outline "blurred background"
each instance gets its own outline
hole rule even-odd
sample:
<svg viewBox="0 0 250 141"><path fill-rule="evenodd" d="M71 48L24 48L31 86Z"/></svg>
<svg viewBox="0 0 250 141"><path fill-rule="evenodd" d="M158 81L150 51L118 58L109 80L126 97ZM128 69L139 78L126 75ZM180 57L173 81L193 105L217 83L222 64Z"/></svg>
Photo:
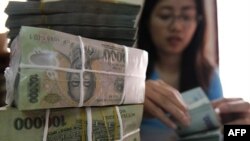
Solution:
<svg viewBox="0 0 250 141"><path fill-rule="evenodd" d="M223 91L225 97L241 97L250 102L250 39L250 1L248 0L217 0L218 33L219 53L219 72L222 83ZM7 47L8 42L6 38L6 33L9 29L5 28L5 23L7 16L4 12L4 10L7 5L9 0L0 0L0 18L1 16L0 25L0 100L4 99L5 93L5 88L4 83L5 81L3 76L5 67L9 66L8 65L9 57L9 51ZM4 101L0 101L0 105L2 105ZM15 0L18 1L26 1L24 0Z"/></svg>
<svg viewBox="0 0 250 141"><path fill-rule="evenodd" d="M217 0L218 22L219 39L220 73L220 77L222 81L223 89L225 97L243 97L245 100L250 101L250 86L249 88L250 82L250 39L250 0Z"/></svg>

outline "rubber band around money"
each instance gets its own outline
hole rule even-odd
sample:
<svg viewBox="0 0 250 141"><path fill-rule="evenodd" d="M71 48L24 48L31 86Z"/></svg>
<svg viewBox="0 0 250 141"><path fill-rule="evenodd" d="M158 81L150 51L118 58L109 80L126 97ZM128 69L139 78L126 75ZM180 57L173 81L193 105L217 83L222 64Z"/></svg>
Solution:
<svg viewBox="0 0 250 141"><path fill-rule="evenodd" d="M118 119L120 127L120 140L122 140L124 132L123 129L123 124L120 111L118 106L115 106L115 107L117 114Z"/></svg>
<svg viewBox="0 0 250 141"><path fill-rule="evenodd" d="M107 122L107 120L104 114L102 109L101 108L101 113L104 123L104 125L106 129L108 137L108 140L112 140L111 139L108 127ZM114 125L115 127L115 124Z"/></svg>
<svg viewBox="0 0 250 141"><path fill-rule="evenodd" d="M128 50L126 46L122 46L124 47L125 55L125 60L126 58L125 62L125 66L127 66L128 58ZM121 105L124 101L126 95L125 90L124 88L121 100L119 104ZM123 73L126 74L126 73L127 72ZM125 81L125 80L124 79L124 81ZM125 83L124 84L125 86Z"/></svg>
<svg viewBox="0 0 250 141"><path fill-rule="evenodd" d="M113 72L101 71L97 70L99 71L87 69L80 70L67 68L63 68L51 66L47 66L35 65L31 64L33 65L27 64L20 64L20 67L23 68L27 68L42 69L50 69L62 71L68 72L79 73L83 71L90 72L99 73L112 75L125 76L129 76L137 78L143 78L143 79L146 77L142 76L134 75L130 75L123 73L117 73Z"/></svg>
<svg viewBox="0 0 250 141"><path fill-rule="evenodd" d="M85 65L82 65L82 68L80 74L80 96L79 105L77 106L82 107L84 103L83 104L84 99L84 95L83 84L83 77L84 67L83 66ZM82 56L82 62L85 62L84 54L85 54L84 50L84 46L81 36L78 36L80 43L81 55L82 53L81 58Z"/></svg>
<svg viewBox="0 0 250 141"><path fill-rule="evenodd" d="M43 141L47 141L48 130L49 126L49 121L50 109L48 109L46 110L45 121L45 125L44 130Z"/></svg>
<svg viewBox="0 0 250 141"><path fill-rule="evenodd" d="M86 109L87 117L87 135L88 141L92 141L92 115L91 108L87 107Z"/></svg>
<svg viewBox="0 0 250 141"><path fill-rule="evenodd" d="M133 131L126 134L126 136L125 134L121 140L122 141L128 137L137 133L140 132L140 129L137 129Z"/></svg>
<svg viewBox="0 0 250 141"><path fill-rule="evenodd" d="M117 111L116 107L111 108L113 109L114 121L114 133L117 133L117 130L116 125L121 125L119 121L118 116L121 114ZM114 138L117 138L116 134L114 134ZM121 127L122 126L119 126L119 131ZM119 137L120 139L121 135L120 133ZM116 117L115 118L115 116L116 116Z"/></svg>
<svg viewBox="0 0 250 141"><path fill-rule="evenodd" d="M20 67L23 68L27 68L42 69L51 69L61 71L70 72L75 73L79 73L83 71L74 69L67 68L63 68L51 66L46 66L34 65L24 64L20 64Z"/></svg>

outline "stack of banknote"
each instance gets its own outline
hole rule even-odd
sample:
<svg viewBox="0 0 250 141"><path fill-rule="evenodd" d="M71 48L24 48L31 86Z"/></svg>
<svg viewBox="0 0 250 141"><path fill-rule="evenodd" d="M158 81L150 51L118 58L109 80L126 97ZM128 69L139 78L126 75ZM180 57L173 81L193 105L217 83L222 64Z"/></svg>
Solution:
<svg viewBox="0 0 250 141"><path fill-rule="evenodd" d="M211 105L209 100L202 89L199 87L192 89L183 93L182 95L184 100L188 106L189 110L189 114L191 115L191 123L189 127L183 127L179 126L177 132L180 137L180 141L221 141L222 136L220 128L221 123L220 123L218 115L215 112Z"/></svg>
<svg viewBox="0 0 250 141"><path fill-rule="evenodd" d="M10 107L0 110L0 140L3 141L93 141L113 141L117 140L122 141L140 141L140 125L142 118L143 105L124 105L122 106L97 107L85 108L70 108L58 109L44 110L22 111Z"/></svg>
<svg viewBox="0 0 250 141"><path fill-rule="evenodd" d="M7 90L7 103L11 104L14 99L17 108L22 110L56 108L69 107L98 106L144 103L145 77L148 59L147 51L128 47L108 42L91 39L43 28L29 27L23 26L19 34L13 42L11 46L11 55L10 66L5 71Z"/></svg>
<svg viewBox="0 0 250 141"><path fill-rule="evenodd" d="M25 2L10 1L5 11L8 15L6 25L9 29L8 37L12 40L9 45L11 52L10 65L5 71L6 86L7 92L6 99L7 107L0 110L0 141L96 141L140 141L140 126L142 118L145 89L145 77L148 60L147 52L132 47L136 41L137 26L144 0L29 0Z"/></svg>
<svg viewBox="0 0 250 141"><path fill-rule="evenodd" d="M5 10L5 13L8 14L8 18L6 22L6 26L9 30L8 37L13 40L18 34L20 30L21 26L27 26L44 27L64 32L89 38L107 41L125 45L129 46L133 46L136 41L137 26L144 0L77 0L37 0L33 1L28 1L24 2L10 1L8 5Z"/></svg>
<svg viewBox="0 0 250 141"><path fill-rule="evenodd" d="M109 42L87 38L45 28L22 26L19 33L11 44L10 48L11 50L10 66L5 70L5 74L7 90L7 96L6 100L8 107L4 109L0 110L0 140L11 141L98 141L108 141L112 140L127 141L140 141L140 126L142 118L145 87L145 77L148 60L148 55L146 51Z"/></svg>

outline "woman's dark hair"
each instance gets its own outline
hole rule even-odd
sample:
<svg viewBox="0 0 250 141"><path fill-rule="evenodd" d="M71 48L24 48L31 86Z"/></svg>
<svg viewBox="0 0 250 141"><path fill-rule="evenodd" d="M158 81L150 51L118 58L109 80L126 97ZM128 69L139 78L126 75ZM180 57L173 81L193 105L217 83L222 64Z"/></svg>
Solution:
<svg viewBox="0 0 250 141"><path fill-rule="evenodd" d="M192 40L188 46L185 50L183 54L181 65L180 89L181 92L195 87L201 86L206 92L210 83L210 79L214 69L213 65L211 64L205 56L205 51L204 47L205 39L205 32L206 22L203 5L203 0L195 0L196 4L197 12L199 16L203 17L202 20L199 20L198 25L194 34ZM148 27L150 17L153 10L155 6L160 0L145 0L144 7L139 23L138 38L138 48L148 51L149 55L149 61L146 75L149 80L150 75L154 69L155 63L157 59L156 49L151 39L150 32Z"/></svg>

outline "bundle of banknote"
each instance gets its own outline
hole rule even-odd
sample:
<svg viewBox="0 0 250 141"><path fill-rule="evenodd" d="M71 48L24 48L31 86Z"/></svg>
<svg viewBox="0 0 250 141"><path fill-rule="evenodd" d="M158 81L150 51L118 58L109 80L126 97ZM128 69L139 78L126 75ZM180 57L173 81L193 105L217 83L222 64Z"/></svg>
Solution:
<svg viewBox="0 0 250 141"><path fill-rule="evenodd" d="M89 141L96 140L103 141L107 140L132 141L140 141L139 129L142 117L143 105L136 105L144 102L145 80L146 69L148 61L147 52L131 47L135 45L136 39L138 20L140 16L144 0L29 0L25 2L11 1L4 11L9 15L5 26L9 28L8 38L10 38L11 58L10 65L5 71L6 84L7 90L6 103L10 106L16 105L17 109L9 107L5 110L0 111L0 140L13 141ZM119 105L119 107L112 107L108 105Z"/></svg>
<svg viewBox="0 0 250 141"><path fill-rule="evenodd" d="M27 26L44 27L53 29L72 34L94 39L109 41L119 44L123 44L127 46L131 46L135 45L138 21L141 14L141 11L143 6L144 0L99 0L40 0L34 1L28 1L24 2L10 1L5 10L8 15L8 18L6 22L6 26L10 31L8 37L12 40L17 36L21 26Z"/></svg>
<svg viewBox="0 0 250 141"><path fill-rule="evenodd" d="M134 48L131 48L108 42L90 39L65 33L43 28L27 27L24 26L17 37L11 45L11 56L10 67L6 69L5 73L7 89L7 103L11 104L14 98L16 105L20 110L53 108L66 107L97 106L127 104L144 103L145 77L148 59L148 55L146 51Z"/></svg>
<svg viewBox="0 0 250 141"><path fill-rule="evenodd" d="M68 33L73 34L79 35L85 37L95 37L95 39L103 39L105 38L107 40L117 40L121 39L135 41L136 39L136 37L137 29L133 28L124 28L120 27L116 28L108 27L102 27L84 26L64 26L57 25L53 26L49 26L49 29L51 29L59 31ZM9 31L8 36L10 38L15 38L18 34L20 30L20 28L13 28ZM35 27L48 28L48 27L43 25L39 25Z"/></svg>
<svg viewBox="0 0 250 141"><path fill-rule="evenodd" d="M62 0L46 1L42 0L42 1L38 0L40 1L19 2L15 1L10 1L8 5L5 10L5 12L9 15L15 15L36 14L46 14L67 13L88 13L105 14L126 15L137 15L140 10L143 0L142 0L138 3L119 3L114 1L112 2L109 0Z"/></svg>
<svg viewBox="0 0 250 141"><path fill-rule="evenodd" d="M0 140L3 141L92 141L113 141L117 140L122 141L140 141L139 128L141 123L143 110L143 105L127 105L125 106L96 107L86 108L70 108L47 110L24 111L20 111L14 108L10 108L10 107L0 110Z"/></svg>
<svg viewBox="0 0 250 141"><path fill-rule="evenodd" d="M112 27L125 27L132 28L136 27L135 20L136 16L132 15L116 15L106 14L86 13L59 13L61 14L41 15L32 15L26 16L28 15L18 16L9 16L6 22L6 27L10 28L10 29L14 27L19 27L23 25L30 26L42 25L47 26L62 25L66 26L70 25L83 26L96 26L103 27L107 26Z"/></svg>
<svg viewBox="0 0 250 141"><path fill-rule="evenodd" d="M117 3L121 4L123 3L133 5L143 5L143 1L145 0L80 0L83 1L98 1L102 2ZM29 1L33 1L48 2L63 1L73 1L71 2L80 1L78 0L26 0Z"/></svg>
<svg viewBox="0 0 250 141"><path fill-rule="evenodd" d="M215 112L211 105L209 100L202 89L198 87L185 92L182 95L184 100L188 106L189 110L189 114L191 115L191 124L187 127L185 127L179 126L177 132L180 137L180 141L220 141L222 136L221 134L220 127L221 123L220 123L218 115Z"/></svg>
<svg viewBox="0 0 250 141"><path fill-rule="evenodd" d="M211 130L198 133L194 134L195 135L190 135L186 137L182 137L179 141L223 141L223 136L220 129L214 129L216 130Z"/></svg>

